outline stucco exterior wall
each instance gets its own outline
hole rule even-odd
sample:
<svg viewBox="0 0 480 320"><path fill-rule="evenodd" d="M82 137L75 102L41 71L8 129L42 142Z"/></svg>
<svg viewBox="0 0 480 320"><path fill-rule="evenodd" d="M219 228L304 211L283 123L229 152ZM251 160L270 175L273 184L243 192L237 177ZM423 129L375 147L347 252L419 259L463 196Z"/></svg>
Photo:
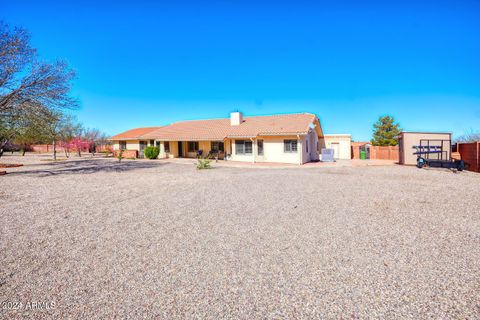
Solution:
<svg viewBox="0 0 480 320"><path fill-rule="evenodd" d="M306 138L306 136L260 136L256 139L254 139L252 146L252 155L238 155L235 151L235 140L232 140L232 153L231 160L234 161L257 162L265 162L284 163L301 164L318 159L318 155L316 146L318 141L318 137L313 129ZM284 152L284 140L298 140L297 148L297 152ZM257 144L258 140L263 140L263 145L264 151L263 156L258 154L258 146ZM306 151L306 147L307 139L309 144L308 153ZM245 139L237 139L240 140L247 140Z"/></svg>
<svg viewBox="0 0 480 320"><path fill-rule="evenodd" d="M335 149L335 153L334 155L335 159L351 159L352 155L351 154L351 134L330 134L324 136L325 142L325 148Z"/></svg>
<svg viewBox="0 0 480 320"><path fill-rule="evenodd" d="M318 143L319 141L318 136L315 131L316 130L310 130L308 134L304 137L301 138L302 144L302 163L319 160L319 155L320 153L318 149Z"/></svg>
<svg viewBox="0 0 480 320"><path fill-rule="evenodd" d="M179 157L179 153L178 142L176 141L170 141L169 144L170 152L168 153L168 157L171 158L175 158Z"/></svg>
<svg viewBox="0 0 480 320"><path fill-rule="evenodd" d="M266 162L291 163L296 164L300 164L302 163L303 137L298 138L297 136L266 136L258 138L264 140L264 152L263 161ZM297 152L284 152L284 140L298 140L297 145Z"/></svg>
<svg viewBox="0 0 480 320"><path fill-rule="evenodd" d="M139 140L120 140L122 141L126 141L126 150L139 150ZM114 141L113 146L115 151L120 149L119 141Z"/></svg>

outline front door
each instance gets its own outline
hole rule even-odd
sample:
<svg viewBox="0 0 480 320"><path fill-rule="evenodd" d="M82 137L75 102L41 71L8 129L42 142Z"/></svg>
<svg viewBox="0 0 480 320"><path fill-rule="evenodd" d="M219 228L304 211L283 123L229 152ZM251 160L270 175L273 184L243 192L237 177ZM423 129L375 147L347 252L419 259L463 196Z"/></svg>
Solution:
<svg viewBox="0 0 480 320"><path fill-rule="evenodd" d="M180 141L178 143L178 155L179 157L183 157L183 143L184 142Z"/></svg>
<svg viewBox="0 0 480 320"><path fill-rule="evenodd" d="M146 148L147 144L147 142L145 141L140 141L139 144L139 152L138 157L140 158L144 158L144 149Z"/></svg>

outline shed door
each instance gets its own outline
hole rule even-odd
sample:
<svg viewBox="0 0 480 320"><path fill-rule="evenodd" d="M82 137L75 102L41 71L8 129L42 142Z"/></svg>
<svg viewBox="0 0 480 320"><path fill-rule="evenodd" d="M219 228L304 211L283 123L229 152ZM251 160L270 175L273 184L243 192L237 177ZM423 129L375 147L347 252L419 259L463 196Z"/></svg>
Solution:
<svg viewBox="0 0 480 320"><path fill-rule="evenodd" d="M340 151L340 147L338 142L333 142L335 143L331 143L331 147L334 151L334 157L335 159L339 159Z"/></svg>

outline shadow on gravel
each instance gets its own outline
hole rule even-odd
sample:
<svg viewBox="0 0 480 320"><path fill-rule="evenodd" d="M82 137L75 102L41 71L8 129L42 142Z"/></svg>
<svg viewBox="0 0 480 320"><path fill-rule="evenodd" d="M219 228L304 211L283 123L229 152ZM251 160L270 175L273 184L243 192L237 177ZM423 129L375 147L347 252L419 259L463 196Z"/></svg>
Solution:
<svg viewBox="0 0 480 320"><path fill-rule="evenodd" d="M62 162L56 162L41 164L30 165L25 167L26 170L11 172L8 173L9 176L18 175L29 175L41 177L68 174L91 174L99 172L123 172L141 169L153 168L166 165L166 163L159 163L155 161L150 162L144 161L125 161L121 162L115 161L104 161L92 159L93 160L78 160ZM35 166L41 166L41 169L27 170L27 169Z"/></svg>

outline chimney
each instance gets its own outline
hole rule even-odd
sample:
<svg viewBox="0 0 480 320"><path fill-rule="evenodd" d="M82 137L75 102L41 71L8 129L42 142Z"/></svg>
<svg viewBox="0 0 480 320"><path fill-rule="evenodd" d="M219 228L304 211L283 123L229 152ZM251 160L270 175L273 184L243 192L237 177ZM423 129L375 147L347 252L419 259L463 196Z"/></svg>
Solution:
<svg viewBox="0 0 480 320"><path fill-rule="evenodd" d="M240 125L243 121L243 116L241 112L232 112L230 116L231 127L232 126L236 126Z"/></svg>

